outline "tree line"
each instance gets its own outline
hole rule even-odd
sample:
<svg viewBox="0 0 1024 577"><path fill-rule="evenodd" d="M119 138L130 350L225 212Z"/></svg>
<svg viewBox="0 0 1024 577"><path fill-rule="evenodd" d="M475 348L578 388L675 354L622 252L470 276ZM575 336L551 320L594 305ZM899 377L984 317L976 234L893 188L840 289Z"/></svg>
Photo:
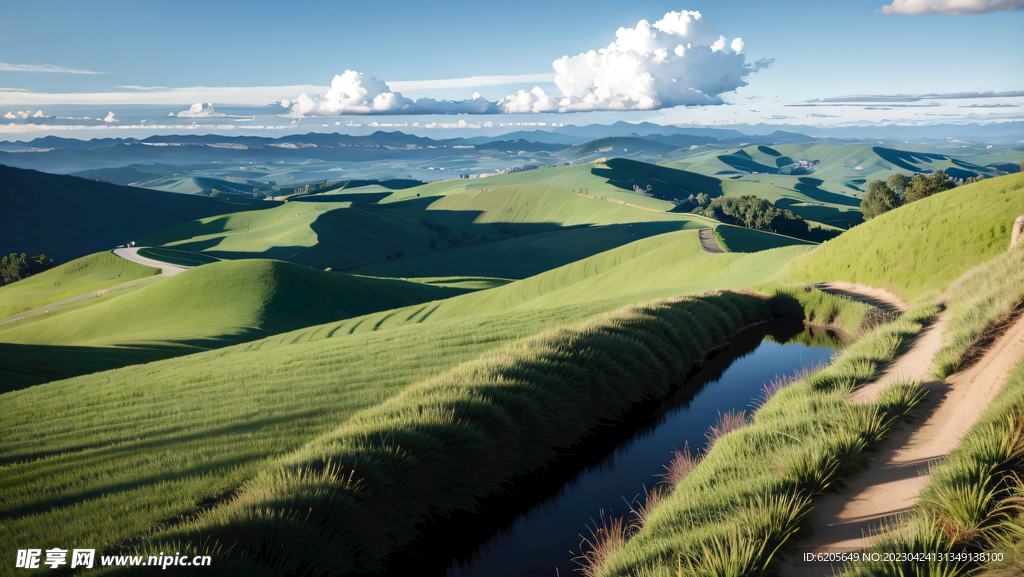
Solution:
<svg viewBox="0 0 1024 577"><path fill-rule="evenodd" d="M779 209L771 201L752 195L733 197L722 196L712 199L706 193L700 193L694 198L698 206L693 212L725 223L817 242L822 242L838 235L842 231L833 231L811 226L801 217L786 209Z"/></svg>
<svg viewBox="0 0 1024 577"><path fill-rule="evenodd" d="M867 193L860 205L865 220L873 218L904 205L954 188L961 184L968 184L980 181L984 177L979 176L959 181L952 179L943 171L938 171L927 175L915 174L911 179L900 173L890 175L886 181L876 180L869 183Z"/></svg>
<svg viewBox="0 0 1024 577"><path fill-rule="evenodd" d="M7 256L0 257L0 286L7 285L52 267L52 259L49 258L42 254L30 257L25 253L12 253Z"/></svg>

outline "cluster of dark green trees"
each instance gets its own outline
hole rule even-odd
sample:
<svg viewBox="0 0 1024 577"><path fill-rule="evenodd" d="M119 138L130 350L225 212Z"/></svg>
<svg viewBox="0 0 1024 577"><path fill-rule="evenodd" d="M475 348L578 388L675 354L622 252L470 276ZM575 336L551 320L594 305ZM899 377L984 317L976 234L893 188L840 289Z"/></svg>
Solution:
<svg viewBox="0 0 1024 577"><path fill-rule="evenodd" d="M908 179L905 175L897 173L890 176L886 181L876 180L869 183L867 193L860 205L865 221L901 206L956 187L961 183L966 184L983 180L980 176L962 181L957 181L951 178L943 171L938 171L927 175L917 174Z"/></svg>
<svg viewBox="0 0 1024 577"><path fill-rule="evenodd" d="M771 201L755 196L728 197L723 196L712 199L702 192L695 199L699 207L694 212L726 223L762 231L780 234L808 240L822 241L837 235L838 231L828 231L817 227L813 228L802 218L788 210L777 208Z"/></svg>
<svg viewBox="0 0 1024 577"><path fill-rule="evenodd" d="M7 285L52 267L52 260L42 254L37 256L30 257L24 253L18 254L14 252L7 256L0 257L0 286Z"/></svg>

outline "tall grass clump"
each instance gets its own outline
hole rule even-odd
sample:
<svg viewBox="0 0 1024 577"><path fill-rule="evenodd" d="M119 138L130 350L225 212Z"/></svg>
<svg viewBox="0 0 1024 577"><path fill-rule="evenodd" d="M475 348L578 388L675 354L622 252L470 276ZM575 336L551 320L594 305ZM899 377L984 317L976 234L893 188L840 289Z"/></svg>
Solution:
<svg viewBox="0 0 1024 577"><path fill-rule="evenodd" d="M874 552L895 551L911 551L923 553L1002 553L1002 559L984 563L971 560L936 560L924 563L873 562L850 566L844 574L849 577L920 575L960 575L986 568L1014 568L1018 571L1024 570L1024 488L1018 474L1024 464L1024 361L1012 372L1003 388L980 421L975 424L948 458L932 469L930 481L910 516L887 528L869 550Z"/></svg>
<svg viewBox="0 0 1024 577"><path fill-rule="evenodd" d="M1002 326L1009 321L1024 303L1024 245L1019 245L1012 250L998 256L976 267L957 280L943 296L948 301L949 327L943 337L943 344L934 359L932 370L936 378L942 380L968 364L979 349L991 341Z"/></svg>
<svg viewBox="0 0 1024 577"><path fill-rule="evenodd" d="M839 295L834 295L815 289L809 285L787 285L772 283L757 288L761 291L779 298L784 297L792 305L798 304L807 323L838 328L851 335L861 334L865 321L871 318L873 307Z"/></svg>
<svg viewBox="0 0 1024 577"><path fill-rule="evenodd" d="M849 393L872 378L902 352L937 311L934 307L912 310L890 323L878 326L848 348L830 365L795 382L769 386L762 403L744 425L718 437L703 457L648 514L646 524L622 547L606 555L599 576L653 575L756 575L777 573L787 546L809 529L812 498L842 485L844 479L865 465L865 451L885 436L900 419L908 418L925 394L920 383L902 383L885 392L874 405L853 405L846 399Z"/></svg>
<svg viewBox="0 0 1024 577"><path fill-rule="evenodd" d="M317 562L334 564L331 573L356 574L384 570L423 534L424 527L462 512L475 512L486 500L500 497L507 483L538 471L587 439L598 425L619 419L632 404L665 396L676 381L703 361L705 352L725 342L739 327L772 317L765 298L726 292L704 297L679 297L655 304L630 306L573 329L554 330L512 345L411 386L386 401L358 413L303 446L268 462L263 472L241 486L236 495L224 503L166 531L143 545L143 551L166 550L166 543L200 543L229 551L223 566L277 573L306 573L307 550L335 551ZM623 543L621 522L596 528L591 540L597 547L587 563L595 565ZM296 544L297 550L283 553L278 543Z"/></svg>

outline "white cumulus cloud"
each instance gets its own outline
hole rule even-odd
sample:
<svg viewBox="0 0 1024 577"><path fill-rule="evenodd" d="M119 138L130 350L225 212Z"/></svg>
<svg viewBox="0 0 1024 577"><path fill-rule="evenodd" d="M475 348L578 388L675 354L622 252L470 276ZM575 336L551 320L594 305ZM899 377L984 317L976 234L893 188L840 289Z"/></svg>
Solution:
<svg viewBox="0 0 1024 577"><path fill-rule="evenodd" d="M890 14L918 15L928 13L938 13L952 15L963 15L1024 10L1024 0L893 0L892 5L882 6L882 13Z"/></svg>
<svg viewBox="0 0 1024 577"><path fill-rule="evenodd" d="M17 118L15 114L11 111L8 111L3 117L3 118L8 119L13 119Z"/></svg>
<svg viewBox="0 0 1024 577"><path fill-rule="evenodd" d="M463 101L437 100L430 98L410 99L391 89L388 84L376 78L356 71L347 70L344 74L335 76L329 91L315 98L311 98L305 94L290 100L281 100L282 107L290 105L292 114L299 117L312 116L337 116L347 114L456 114L463 113L480 114L496 112L495 104L479 97Z"/></svg>
<svg viewBox="0 0 1024 577"><path fill-rule="evenodd" d="M547 95L540 87L536 87L531 91L520 90L516 95L510 95L498 102L498 107L502 112L511 113L536 113L558 111L559 99L551 95Z"/></svg>
<svg viewBox="0 0 1024 577"><path fill-rule="evenodd" d="M104 122L109 123L119 122L115 117L113 112L112 111L108 111L108 115L103 119Z"/></svg>
<svg viewBox="0 0 1024 577"><path fill-rule="evenodd" d="M393 112L412 102L397 93L391 91L387 84L373 77L351 70L347 70L344 74L335 76L331 84L331 89L314 100L303 94L292 101L292 111L300 116L335 116L345 114L361 114Z"/></svg>
<svg viewBox="0 0 1024 577"><path fill-rule="evenodd" d="M228 115L216 112L211 102L205 106L201 103L196 103L190 106L189 110L178 112L175 116L185 118L202 118L225 117Z"/></svg>
<svg viewBox="0 0 1024 577"><path fill-rule="evenodd" d="M498 108L504 112L538 112L556 110L561 112L603 110L647 110L684 105L722 104L720 95L746 85L745 76L771 63L765 60L748 66L743 55L744 42L739 37L731 41L715 32L714 26L703 19L699 12L669 12L654 24L642 19L635 28L620 28L616 33L617 39L607 47L573 56L565 56L553 63L556 84L562 93L561 98L545 94L539 87L528 93L523 91L499 101Z"/></svg>

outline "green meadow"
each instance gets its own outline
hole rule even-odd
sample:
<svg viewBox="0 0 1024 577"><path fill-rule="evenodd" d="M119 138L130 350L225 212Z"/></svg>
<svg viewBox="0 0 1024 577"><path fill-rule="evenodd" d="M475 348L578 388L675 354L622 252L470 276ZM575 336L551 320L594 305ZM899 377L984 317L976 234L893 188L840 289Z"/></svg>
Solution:
<svg viewBox="0 0 1024 577"><path fill-rule="evenodd" d="M393 189L378 185L344 187L257 208L180 219L138 240L145 257L196 267L169 277L101 251L0 289L0 317L83 294L107 293L0 327L0 557L10 558L18 548L88 543L103 552L208 551L223 574L358 574L393 571L426 525L500 498L511 482L537 474L637 403L658 398L745 325L782 317L833 326L858 339L827 368L778 392L739 430L723 435L680 483L659 490L643 523L633 525L591 569L601 575L715 574L722 553L755 543L742 557L743 575L775 571L778 555L805 531L814 499L860 469L865 454L920 402L919 386L906 382L869 407L855 408L844 397L892 362L933 318L939 303L964 320L962 335L949 335L948 371L973 354L1023 296L1011 286L1021 259L1006 255L1012 219L1024 212L1024 175L996 177L921 200L862 223L858 197L865 177L954 167L950 158L867 147L785 145L696 154L663 166L619 159ZM673 199L695 194L760 195L815 222L849 230L822 245L734 226L677 210L673 203L630 192L649 185ZM870 307L804 287L821 281L844 281L886 288L916 306L892 322L875 322ZM808 176L778 174L779 168L808 157L823 159ZM724 253L703 252L697 230L709 226Z"/></svg>
<svg viewBox="0 0 1024 577"><path fill-rule="evenodd" d="M159 274L159 270L124 260L107 251L86 256L61 265L13 284L0 287L0 320L11 315L43 307L47 305L85 293L102 291L121 284Z"/></svg>

